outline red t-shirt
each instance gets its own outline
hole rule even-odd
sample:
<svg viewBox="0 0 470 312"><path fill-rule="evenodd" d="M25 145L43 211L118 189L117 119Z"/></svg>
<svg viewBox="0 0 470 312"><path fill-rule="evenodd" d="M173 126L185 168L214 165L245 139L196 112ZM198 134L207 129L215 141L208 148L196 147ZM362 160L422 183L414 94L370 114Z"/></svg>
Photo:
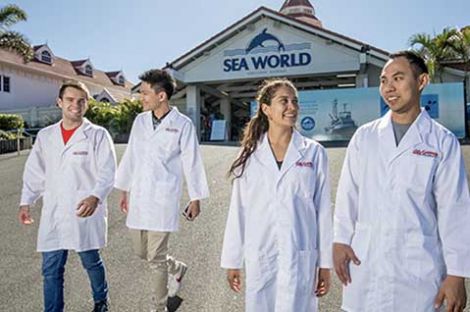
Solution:
<svg viewBox="0 0 470 312"><path fill-rule="evenodd" d="M60 126L63 139L64 143L65 146L69 140L72 136L73 134L79 126L76 127L72 129L66 130L68 129L64 129L63 124L62 122L60 125Z"/></svg>

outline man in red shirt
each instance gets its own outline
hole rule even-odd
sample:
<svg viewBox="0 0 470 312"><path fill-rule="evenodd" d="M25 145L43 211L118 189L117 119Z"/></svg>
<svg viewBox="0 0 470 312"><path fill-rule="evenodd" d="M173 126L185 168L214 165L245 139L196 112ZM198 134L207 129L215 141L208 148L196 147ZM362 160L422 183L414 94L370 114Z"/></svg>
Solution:
<svg viewBox="0 0 470 312"><path fill-rule="evenodd" d="M108 288L105 275L105 269L98 250L105 246L107 233L107 214L106 199L113 187L116 165L116 159L112 140L108 132L103 128L93 124L83 117L88 107L89 91L83 83L75 81L69 81L64 83L60 89L57 103L62 111L62 120L40 131L26 163L24 172L22 194L18 218L21 224L29 225L33 223L30 213L30 206L40 197L44 198L39 229L37 250L42 253L42 272L44 284L44 311L63 311L64 307L63 291L64 277L64 269L69 250L75 250L80 257L82 264L89 276L94 302L94 312L108 312Z"/></svg>

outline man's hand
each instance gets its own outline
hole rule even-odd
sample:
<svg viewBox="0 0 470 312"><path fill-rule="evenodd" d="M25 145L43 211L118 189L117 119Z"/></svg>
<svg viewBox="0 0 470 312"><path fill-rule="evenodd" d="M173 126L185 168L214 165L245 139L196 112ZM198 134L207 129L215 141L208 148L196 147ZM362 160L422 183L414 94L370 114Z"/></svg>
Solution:
<svg viewBox="0 0 470 312"><path fill-rule="evenodd" d="M331 276L330 269L322 268L320 268L318 272L317 283L315 290L315 293L317 297L321 297L327 294L330 288L331 282Z"/></svg>
<svg viewBox="0 0 470 312"><path fill-rule="evenodd" d="M443 282L435 300L435 307L436 309L440 308L445 300L447 307L446 312L462 312L466 305L467 297L466 299L465 280L463 277L451 276L449 274Z"/></svg>
<svg viewBox="0 0 470 312"><path fill-rule="evenodd" d="M24 225L31 225L34 221L31 216L30 213L30 206L28 205L22 205L19 210L18 215L19 222Z"/></svg>
<svg viewBox="0 0 470 312"><path fill-rule="evenodd" d="M128 192L125 191L121 191L120 193L119 204L121 211L126 214L128 213L128 207L129 209L128 202Z"/></svg>
<svg viewBox="0 0 470 312"><path fill-rule="evenodd" d="M241 282L240 269L227 269L227 278L230 288L234 291L238 293L241 291Z"/></svg>
<svg viewBox="0 0 470 312"><path fill-rule="evenodd" d="M353 250L349 245L338 243L333 243L333 259L335 271L338 277L344 286L347 286L347 284L352 282L349 271L350 260L356 265L360 265L360 261L355 254Z"/></svg>
<svg viewBox="0 0 470 312"><path fill-rule="evenodd" d="M88 197L79 202L77 209L76 215L80 217L88 217L92 215L95 211L97 207L99 200L98 198L92 195Z"/></svg>
<svg viewBox="0 0 470 312"><path fill-rule="evenodd" d="M191 221L195 220L195 219L200 213L200 201L198 200L194 200L189 203L189 209L188 207L189 212L189 216L188 220Z"/></svg>

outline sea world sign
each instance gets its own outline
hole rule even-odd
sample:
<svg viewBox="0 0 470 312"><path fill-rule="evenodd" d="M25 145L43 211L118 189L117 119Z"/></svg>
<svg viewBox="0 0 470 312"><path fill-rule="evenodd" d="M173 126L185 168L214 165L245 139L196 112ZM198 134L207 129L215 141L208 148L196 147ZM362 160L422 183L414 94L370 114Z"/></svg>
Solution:
<svg viewBox="0 0 470 312"><path fill-rule="evenodd" d="M307 66L311 64L312 60L311 49L311 43L307 42L301 43L285 44L265 28L250 40L247 47L243 49L234 49L224 51L223 72L240 72L245 71L247 72L254 71L258 72Z"/></svg>

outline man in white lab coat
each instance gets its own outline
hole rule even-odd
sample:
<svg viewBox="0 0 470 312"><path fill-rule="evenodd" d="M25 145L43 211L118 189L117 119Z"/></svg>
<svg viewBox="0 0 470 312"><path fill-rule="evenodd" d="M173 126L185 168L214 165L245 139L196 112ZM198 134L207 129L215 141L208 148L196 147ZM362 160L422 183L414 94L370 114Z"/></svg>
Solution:
<svg viewBox="0 0 470 312"><path fill-rule="evenodd" d="M183 173L186 179L190 201L185 211L187 219L193 221L200 213L200 200L208 197L208 188L195 128L189 118L179 112L177 108L168 105L176 85L174 79L164 70L150 70L141 75L140 94L144 112L138 115L133 124L128 145L119 167L115 186L121 191L120 206L122 211L128 214L126 224L130 229L134 249L137 255L148 262L153 273L152 282L153 301L157 312L166 311L167 298L176 294L187 268L185 264L176 260L168 255L168 241L170 233L177 231L179 220L179 204L181 197Z"/></svg>
<svg viewBox="0 0 470 312"><path fill-rule="evenodd" d="M335 217L334 262L336 273L344 285L342 309L352 312L383 311L436 311L442 309L445 301L446 311L463 311L466 301L464 278L470 276L470 199L465 168L458 140L451 132L431 119L426 110L420 109L420 96L429 79L427 68L422 58L410 51L403 51L391 55L381 74L380 93L391 110L384 116L359 128L349 143L337 193Z"/></svg>
<svg viewBox="0 0 470 312"><path fill-rule="evenodd" d="M42 195L43 201L39 229L37 250L43 254L42 270L44 285L44 311L63 311L64 305L63 294L64 268L69 250L75 250L80 257L82 264L89 276L95 306L93 311L97 312L108 311L107 296L108 290L103 263L98 250L105 246L107 233L107 212L106 199L114 184L116 161L113 143L107 131L103 128L95 125L83 117L88 107L89 91L83 83L75 81L68 81L61 86L57 102L62 111L62 120L40 131L25 166L19 216L20 223L27 225L33 222L30 213L30 206Z"/></svg>

